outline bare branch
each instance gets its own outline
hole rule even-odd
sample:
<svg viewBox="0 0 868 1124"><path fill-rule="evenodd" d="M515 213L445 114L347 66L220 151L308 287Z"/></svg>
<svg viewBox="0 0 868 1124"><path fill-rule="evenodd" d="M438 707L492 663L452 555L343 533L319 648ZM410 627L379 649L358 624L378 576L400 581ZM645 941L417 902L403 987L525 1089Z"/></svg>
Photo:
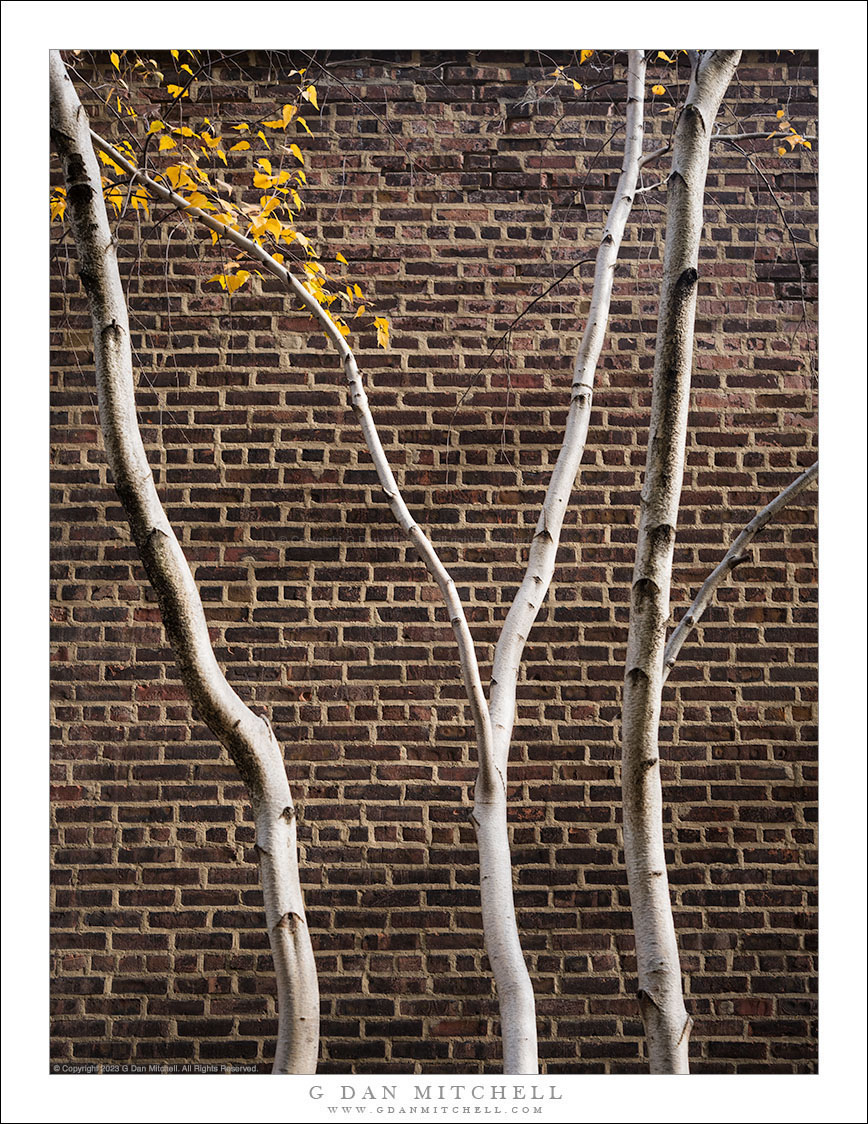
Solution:
<svg viewBox="0 0 868 1124"><path fill-rule="evenodd" d="M733 542L718 565L706 580L670 637L665 649L663 679L667 679L685 641L692 630L696 626L711 602L719 586L725 581L735 568L749 557L746 552L752 541L779 512L797 497L818 478L818 462L815 463L754 516Z"/></svg>
<svg viewBox="0 0 868 1124"><path fill-rule="evenodd" d="M730 134L724 133L715 133L712 137L712 143L719 141L731 141L755 139L786 139L787 134L774 132L771 135L768 130L760 132L754 132ZM816 136L804 135L799 134L802 140L814 141L818 140Z"/></svg>
<svg viewBox="0 0 868 1124"><path fill-rule="evenodd" d="M671 150L671 141L665 145L659 147L646 153L640 160L639 165L640 171L646 167L646 166L667 153Z"/></svg>

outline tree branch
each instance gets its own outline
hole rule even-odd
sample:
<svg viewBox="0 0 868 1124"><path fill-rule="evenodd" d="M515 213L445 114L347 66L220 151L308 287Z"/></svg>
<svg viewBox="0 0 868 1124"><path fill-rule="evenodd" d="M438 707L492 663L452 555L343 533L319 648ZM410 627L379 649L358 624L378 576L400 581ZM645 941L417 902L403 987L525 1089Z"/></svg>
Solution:
<svg viewBox="0 0 868 1124"><path fill-rule="evenodd" d="M800 495L818 477L818 462L816 462L753 517L733 542L718 565L706 580L670 637L665 649L663 679L667 679L685 641L692 630L696 626L711 602L718 588L728 577L736 567L747 559L746 550L754 539L776 515L781 510Z"/></svg>

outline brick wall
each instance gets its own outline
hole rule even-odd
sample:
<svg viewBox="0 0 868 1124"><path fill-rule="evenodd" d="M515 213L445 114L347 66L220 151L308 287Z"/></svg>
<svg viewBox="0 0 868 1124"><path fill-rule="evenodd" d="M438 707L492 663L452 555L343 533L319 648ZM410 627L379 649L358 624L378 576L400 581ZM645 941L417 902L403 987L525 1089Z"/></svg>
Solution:
<svg viewBox="0 0 868 1124"><path fill-rule="evenodd" d="M499 1066L496 1006L482 945L475 843L468 817L474 777L472 728L438 591L391 521L326 342L267 279L229 299L204 282L219 264L208 244L171 218L151 230L133 267L134 223L124 223L121 257L130 292L141 426L162 497L199 583L221 665L246 702L272 715L300 812L301 870L322 989L322 1072L484 1072ZM380 352L367 330L355 341L385 445L408 502L459 583L486 676L564 427L572 360L589 299L591 266L553 290L512 331L508 352L483 360L515 315L571 262L593 254L621 159L621 133L601 148L623 111L623 74L589 70L581 98L546 76L569 56L461 52L339 55L311 64L324 112L309 115L310 217L392 322L393 348ZM89 323L67 239L57 252L52 310L53 620L53 1059L270 1063L276 1020L251 821L242 786L222 750L190 711L106 469L96 413ZM662 729L667 841L696 1072L811 1072L815 1065L816 744L816 502L810 491L762 534L754 556L721 591L665 688ZM542 1064L551 1073L642 1071L629 908L619 834L619 707L639 490L645 454L665 197L653 191L637 202L626 233L583 465L564 531L554 583L528 645L519 689L510 801L518 924L537 993ZM688 454L673 586L674 611L683 609L744 522L815 458L816 146L779 159L770 141L746 141L743 152L715 145L709 176ZM808 53L746 53L723 113L730 131L765 129L782 105L798 128L816 130L816 57ZM211 118L249 119L249 100L281 104L264 57L242 56L216 69ZM651 137L671 126L667 95L648 105ZM675 89L670 69L648 72Z"/></svg>

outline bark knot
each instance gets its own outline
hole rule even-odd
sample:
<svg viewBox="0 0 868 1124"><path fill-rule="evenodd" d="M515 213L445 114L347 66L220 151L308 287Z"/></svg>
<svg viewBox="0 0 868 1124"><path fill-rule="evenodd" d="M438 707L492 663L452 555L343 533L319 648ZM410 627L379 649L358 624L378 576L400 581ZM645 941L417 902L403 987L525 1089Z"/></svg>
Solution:
<svg viewBox="0 0 868 1124"><path fill-rule="evenodd" d="M302 918L296 913L291 911L284 914L279 920L274 927L275 932L285 928L291 934L295 934L302 924Z"/></svg>
<svg viewBox="0 0 868 1124"><path fill-rule="evenodd" d="M635 993L640 1006L640 1010L644 1022L646 1014L649 1005L659 1011L660 1011L659 1005L650 993L643 989L640 989Z"/></svg>
<svg viewBox="0 0 868 1124"><path fill-rule="evenodd" d="M651 578L640 578L634 583L633 588L636 600L636 609L640 613L650 601L652 604L659 591L657 584Z"/></svg>

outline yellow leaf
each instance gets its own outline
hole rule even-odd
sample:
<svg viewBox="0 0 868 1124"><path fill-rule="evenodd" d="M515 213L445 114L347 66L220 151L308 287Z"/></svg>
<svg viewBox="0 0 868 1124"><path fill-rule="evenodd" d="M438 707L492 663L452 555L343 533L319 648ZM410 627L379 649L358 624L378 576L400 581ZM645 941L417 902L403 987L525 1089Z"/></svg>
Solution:
<svg viewBox="0 0 868 1124"><path fill-rule="evenodd" d="M297 117L297 123L301 125L309 135L313 135L307 124L305 119L301 117Z"/></svg>
<svg viewBox="0 0 868 1124"><path fill-rule="evenodd" d="M580 92L583 88L579 82L574 79L571 79L573 87L576 92Z"/></svg>
<svg viewBox="0 0 868 1124"><path fill-rule="evenodd" d="M57 188L52 196L50 200L50 216L52 223L56 219L63 221L66 205L66 192L64 188Z"/></svg>
<svg viewBox="0 0 868 1124"><path fill-rule="evenodd" d="M811 142L807 141L808 140L804 140L801 142L803 146L809 149L813 148L812 147Z"/></svg>
<svg viewBox="0 0 868 1124"><path fill-rule="evenodd" d="M130 201L133 208L143 210L145 214L145 217L149 217L149 208L147 198L143 196L138 192L132 196Z"/></svg>
<svg viewBox="0 0 868 1124"><path fill-rule="evenodd" d="M354 295L359 299L363 299L363 293L359 285L354 283L353 287Z"/></svg>
<svg viewBox="0 0 868 1124"><path fill-rule="evenodd" d="M387 349L389 345L389 323L387 319L382 317L376 317L374 323L377 330L377 343L379 347Z"/></svg>
<svg viewBox="0 0 868 1124"><path fill-rule="evenodd" d="M582 50L580 53L580 64L582 64L588 59L593 56L594 52L593 50Z"/></svg>
<svg viewBox="0 0 868 1124"><path fill-rule="evenodd" d="M116 52L111 52L110 59L114 67L120 72L119 57Z"/></svg>
<svg viewBox="0 0 868 1124"><path fill-rule="evenodd" d="M266 147L270 150L270 146L267 138L263 132L260 129L257 133L257 136L262 139Z"/></svg>
<svg viewBox="0 0 868 1124"><path fill-rule="evenodd" d="M289 151L298 159L300 163L304 164L304 157L298 145L293 143L289 147Z"/></svg>
<svg viewBox="0 0 868 1124"><path fill-rule="evenodd" d="M179 54L178 50L174 50L173 48L170 52L173 58L177 60L179 59Z"/></svg>
<svg viewBox="0 0 868 1124"><path fill-rule="evenodd" d="M159 151L164 151L176 147L176 143L175 140L168 136L162 136L159 141Z"/></svg>
<svg viewBox="0 0 868 1124"><path fill-rule="evenodd" d="M117 185L113 185L105 194L106 200L112 204L119 214L123 205L123 196L120 189Z"/></svg>
<svg viewBox="0 0 868 1124"><path fill-rule="evenodd" d="M343 255L342 253L338 252L336 256L335 260L343 263L348 265L347 259Z"/></svg>
<svg viewBox="0 0 868 1124"><path fill-rule="evenodd" d="M160 121L155 121L150 124L148 131L148 134L152 134L156 133L165 128L164 123Z"/></svg>
<svg viewBox="0 0 868 1124"><path fill-rule="evenodd" d="M662 59L672 64L675 60L667 55L664 51L658 51L657 56L658 59Z"/></svg>
<svg viewBox="0 0 868 1124"><path fill-rule="evenodd" d="M785 113L785 109L779 109L776 114L776 117L780 119L784 117Z"/></svg>
<svg viewBox="0 0 868 1124"><path fill-rule="evenodd" d="M665 94L666 90L664 86L659 84L655 84L657 85L652 86L652 93L659 96Z"/></svg>
<svg viewBox="0 0 868 1124"><path fill-rule="evenodd" d="M249 126L246 122L232 127L234 131L243 131L241 132L249 131Z"/></svg>
<svg viewBox="0 0 868 1124"><path fill-rule="evenodd" d="M185 63L181 65L180 69L188 73L193 77L193 72L189 65Z"/></svg>
<svg viewBox="0 0 868 1124"><path fill-rule="evenodd" d="M785 155L787 151L785 147L781 146L782 147L778 147L777 151L780 156L781 156Z"/></svg>
<svg viewBox="0 0 868 1124"><path fill-rule="evenodd" d="M319 109L317 98L317 92L314 85L309 85L303 92L303 97L312 104L314 108Z"/></svg>
<svg viewBox="0 0 868 1124"><path fill-rule="evenodd" d="M110 157L106 154L100 151L99 156L102 162L113 170L119 174L123 174L123 169Z"/></svg>
<svg viewBox="0 0 868 1124"><path fill-rule="evenodd" d="M203 210L216 210L216 207L209 201L205 195L200 192L195 192L184 201L191 207L196 207Z"/></svg>
<svg viewBox="0 0 868 1124"><path fill-rule="evenodd" d="M172 96L173 100L176 100L180 97L185 97L189 96L189 91L183 87L172 84L167 84L167 90Z"/></svg>
<svg viewBox="0 0 868 1124"><path fill-rule="evenodd" d="M284 125L287 125L297 111L297 107L295 105L287 104L283 106L282 117Z"/></svg>
<svg viewBox="0 0 868 1124"><path fill-rule="evenodd" d="M265 172L270 176L272 172L272 166L270 162L267 158L263 158L257 161L258 166L264 169Z"/></svg>
<svg viewBox="0 0 868 1124"><path fill-rule="evenodd" d="M245 140L243 140L230 147L230 151L242 151L250 149L250 144Z"/></svg>
<svg viewBox="0 0 868 1124"><path fill-rule="evenodd" d="M234 275L226 278L226 287L230 294L233 293L243 286L250 277L250 273L245 270L238 270Z"/></svg>

